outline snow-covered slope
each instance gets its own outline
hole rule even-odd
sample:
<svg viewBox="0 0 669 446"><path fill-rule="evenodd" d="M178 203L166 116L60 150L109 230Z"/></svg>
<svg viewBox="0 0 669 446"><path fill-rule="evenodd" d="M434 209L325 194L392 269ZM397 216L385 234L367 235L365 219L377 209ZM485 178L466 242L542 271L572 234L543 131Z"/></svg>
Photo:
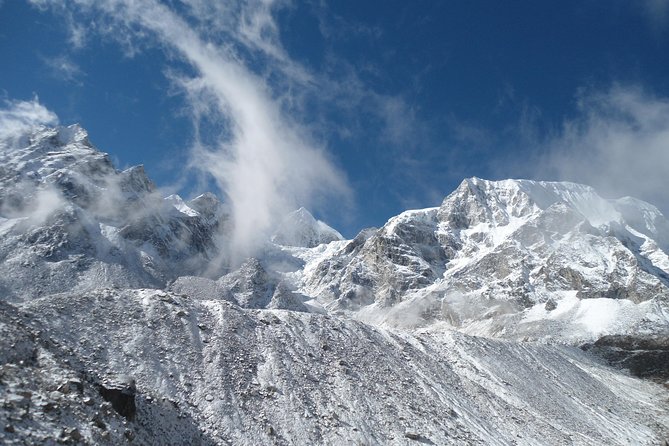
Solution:
<svg viewBox="0 0 669 446"><path fill-rule="evenodd" d="M50 334L50 345L63 346L76 361L70 365L75 370L95 370L98 377L125 375L135 378L137 398L144 410L126 428L141 431L141 426L153 426L157 421L151 414L168 401L180 420L191 420L201 429L202 437L219 444L419 444L509 444L592 445L655 444L669 429L669 410L665 403L668 394L657 385L620 374L574 348L505 342L471 337L454 332L408 334L381 329L350 319L281 310L245 310L222 299L201 301L157 290L105 290L84 294L64 294L35 300L22 311L34 322L31 328ZM79 431L98 439L102 429L84 424ZM31 429L28 420L16 420L15 429ZM176 436L167 442L181 443L183 437Z"/></svg>
<svg viewBox="0 0 669 446"><path fill-rule="evenodd" d="M303 208L287 216L258 253L231 272L226 266L229 209L210 193L187 201L173 194L164 199L140 166L120 172L91 144L84 129L73 126L38 129L8 144L0 141L0 428L0 443L149 444L573 444L594 445L659 444L669 437L669 256L669 223L655 206L630 198L606 201L590 187L569 183L467 179L436 208L407 211L349 241Z"/></svg>

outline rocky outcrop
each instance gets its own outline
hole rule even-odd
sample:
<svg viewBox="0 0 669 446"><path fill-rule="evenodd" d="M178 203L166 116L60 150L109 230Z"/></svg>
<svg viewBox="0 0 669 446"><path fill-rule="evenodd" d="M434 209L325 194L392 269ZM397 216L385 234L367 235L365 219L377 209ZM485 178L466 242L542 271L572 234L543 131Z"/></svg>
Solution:
<svg viewBox="0 0 669 446"><path fill-rule="evenodd" d="M134 409L127 395L119 398L119 392L127 392L127 385L104 384L115 389L102 390L98 373L101 368L85 361L67 334L53 328L47 330L34 315L18 310L0 301L0 444L45 444L118 445L132 441L137 444L173 443L186 444L217 444L198 429L192 418L169 401L140 394L133 400ZM107 401L100 393L105 393L112 402Z"/></svg>

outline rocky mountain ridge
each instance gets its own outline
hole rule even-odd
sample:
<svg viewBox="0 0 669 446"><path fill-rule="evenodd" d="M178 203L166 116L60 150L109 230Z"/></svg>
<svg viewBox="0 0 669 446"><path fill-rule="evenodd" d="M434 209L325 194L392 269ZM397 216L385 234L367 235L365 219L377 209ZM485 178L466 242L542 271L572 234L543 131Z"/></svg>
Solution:
<svg viewBox="0 0 669 446"><path fill-rule="evenodd" d="M466 180L437 208L406 212L389 220L381 229L349 242L325 256L315 258L298 280L301 291L322 300L330 309L366 314L379 321L406 326L423 326L442 322L463 331L486 336L512 338L548 338L573 342L594 340L599 334L666 333L669 296L669 263L665 239L669 223L655 207L634 199L604 200L591 188L578 184L510 180L495 182L474 178ZM413 321L407 314L418 308L423 315L415 311Z"/></svg>
<svg viewBox="0 0 669 446"><path fill-rule="evenodd" d="M163 199L141 165L120 172L115 169L107 155L99 152L90 144L86 132L77 126L65 128L43 128L26 137L26 148L0 150L0 207L2 214L0 221L0 256L3 260L0 270L0 287L13 301L73 289L81 291L101 286L134 287L162 287L183 273L201 273L218 254L218 244L215 239L227 222L225 206L211 194L199 196L187 203L174 196Z"/></svg>

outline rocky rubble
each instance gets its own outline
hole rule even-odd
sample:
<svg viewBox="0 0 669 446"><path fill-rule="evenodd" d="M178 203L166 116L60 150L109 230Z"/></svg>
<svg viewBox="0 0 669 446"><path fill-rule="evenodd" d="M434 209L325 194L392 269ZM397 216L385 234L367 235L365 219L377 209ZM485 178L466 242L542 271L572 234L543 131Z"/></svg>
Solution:
<svg viewBox="0 0 669 446"><path fill-rule="evenodd" d="M406 440L450 444L652 444L669 432L666 392L655 384L626 376L592 359L577 348L515 343L483 339L451 332L405 333L376 328L351 319L281 310L248 310L223 300L197 300L157 290L102 290L88 295L64 294L34 301L24 309L58 345L67 345L84 369L96 370L101 376L126 375L134 378L138 405L137 414L126 426L149 426L155 434L166 425L145 413L160 400L171 401L178 420L190 420L201 431L202 441L208 439L217 444L340 444L347 441L375 444L406 444ZM137 427L136 440L146 433Z"/></svg>

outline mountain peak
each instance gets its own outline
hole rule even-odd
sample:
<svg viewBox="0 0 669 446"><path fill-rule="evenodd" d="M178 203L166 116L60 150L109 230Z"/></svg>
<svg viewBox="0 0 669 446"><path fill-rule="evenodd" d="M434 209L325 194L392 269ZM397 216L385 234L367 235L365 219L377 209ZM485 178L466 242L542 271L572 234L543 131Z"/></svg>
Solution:
<svg viewBox="0 0 669 446"><path fill-rule="evenodd" d="M600 196L595 189L587 185L569 182L540 181L521 179L508 179L494 181L473 177L464 180L455 191L446 198L442 205L456 217L464 213L469 215L471 224L486 219L498 225L505 225L509 216L519 216L545 209L561 201L580 213L594 226L620 221L621 217L613 202Z"/></svg>
<svg viewBox="0 0 669 446"><path fill-rule="evenodd" d="M57 135L60 142L64 145L79 143L89 146L91 145L88 139L88 132L78 124L74 124L69 126L62 126L56 127Z"/></svg>
<svg viewBox="0 0 669 446"><path fill-rule="evenodd" d="M334 241L343 240L343 236L340 233L323 222L314 218L312 214L303 207L300 208L288 214L281 222L271 238L272 242L283 245L309 248Z"/></svg>

